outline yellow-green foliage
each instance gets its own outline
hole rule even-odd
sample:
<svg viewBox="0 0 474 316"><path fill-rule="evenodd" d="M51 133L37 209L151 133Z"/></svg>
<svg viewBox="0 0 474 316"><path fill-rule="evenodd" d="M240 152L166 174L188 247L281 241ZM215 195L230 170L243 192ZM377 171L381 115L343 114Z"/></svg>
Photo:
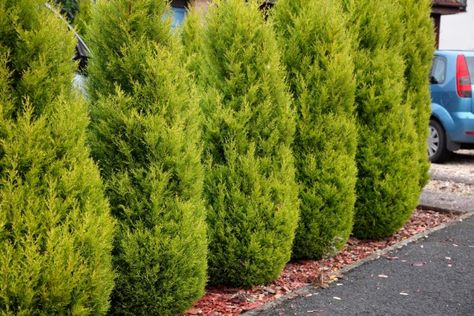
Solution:
<svg viewBox="0 0 474 316"><path fill-rule="evenodd" d="M94 5L95 5L95 0L78 0L78 11L75 17L74 18L74 25L77 30L81 35L85 35L86 29L87 31L87 26L90 20L90 15Z"/></svg>
<svg viewBox="0 0 474 316"><path fill-rule="evenodd" d="M355 156L357 145L356 119L354 115L354 104L355 82L353 75L352 44L344 13L338 1L324 0L305 1L301 0L280 0L274 9L273 18L283 56L283 61L286 67L288 80L294 97L297 114L294 150L297 170L297 178L300 188L300 220L293 248L293 258L317 258L334 253L344 245L351 234L354 212L356 173Z"/></svg>
<svg viewBox="0 0 474 316"><path fill-rule="evenodd" d="M90 78L91 142L93 153L101 168L113 214L119 222L115 242L114 261L117 272L116 286L112 295L112 314L145 315L173 315L183 311L205 292L207 248L204 204L202 198L203 174L201 162L199 106L187 73L180 58L182 54L179 39L171 33L169 20L163 18L168 11L167 1L147 0L110 0L97 2L93 10L88 35L93 55L89 69Z"/></svg>
<svg viewBox="0 0 474 316"><path fill-rule="evenodd" d="M75 65L71 60L74 50L74 39L62 21L46 8L43 0L0 0L0 315L103 315L107 311L114 278L111 265L113 223L100 179L98 170L90 158L86 145L87 107L71 89Z"/></svg>
<svg viewBox="0 0 474 316"><path fill-rule="evenodd" d="M357 1L345 0L344 4L351 17L351 29L357 37L355 58L357 87L356 88L356 99L359 134L359 143L357 155L358 177L356 188L357 196L354 235L363 238L379 238L391 235L403 226L410 216L417 204L420 191L419 186L419 163L418 146L412 110L402 101L405 87L404 72L405 68L401 52L403 33L403 25L400 21L400 7L397 2L386 0L369 0Z"/></svg>
<svg viewBox="0 0 474 316"><path fill-rule="evenodd" d="M230 284L247 286L269 282L277 277L289 259L298 217L297 188L294 178L294 161L291 149L294 131L294 115L290 107L290 99L283 80L284 73L280 64L277 44L271 29L265 22L254 1L229 0L216 2L209 10L202 35L203 47L199 60L201 61L199 79L201 90L207 92L203 97L205 158L206 166L205 193L209 206L208 219L209 231L209 277L212 284Z"/></svg>
<svg viewBox="0 0 474 316"><path fill-rule="evenodd" d="M181 37L184 49L184 57L187 63L187 69L195 76L199 75L200 55L202 44L202 37L204 18L204 13L197 8L193 7L188 10L184 24L182 28Z"/></svg>
<svg viewBox="0 0 474 316"><path fill-rule="evenodd" d="M398 0L402 8L401 20L404 24L404 36L402 52L405 62L405 71L406 87L404 97L407 104L412 108L417 136L420 166L420 186L423 187L428 182L429 178L428 170L430 165L427 156L427 148L428 126L431 113L431 101L429 87L429 74L435 46L433 24L430 16L432 0Z"/></svg>

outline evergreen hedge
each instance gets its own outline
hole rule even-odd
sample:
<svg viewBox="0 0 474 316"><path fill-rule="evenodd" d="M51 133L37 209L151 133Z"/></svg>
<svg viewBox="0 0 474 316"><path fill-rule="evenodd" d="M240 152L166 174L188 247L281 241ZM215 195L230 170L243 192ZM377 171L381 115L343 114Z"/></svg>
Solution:
<svg viewBox="0 0 474 316"><path fill-rule="evenodd" d="M79 1L77 0L53 0L56 4L60 6L61 10L61 13L65 15L68 20L72 22L73 21L75 16L79 11Z"/></svg>
<svg viewBox="0 0 474 316"><path fill-rule="evenodd" d="M273 12L274 23L283 53L283 61L286 67L291 90L295 99L295 106L297 113L295 142L294 147L298 182L300 186L300 220L293 249L293 258L320 258L325 255L333 254L345 244L351 234L354 212L356 173L355 157L357 145L356 119L354 114L355 82L353 75L354 68L351 38L347 31L346 18L339 1L329 0L315 0L310 2L299 0L279 0Z"/></svg>
<svg viewBox="0 0 474 316"><path fill-rule="evenodd" d="M248 286L269 282L277 277L289 259L298 217L297 186L294 179L294 160L291 149L294 130L294 114L290 107L290 99L283 79L285 75L280 64L277 44L270 26L265 23L256 1L227 0L217 2L211 6L207 15L202 37L203 44L199 77L202 90L207 92L203 97L205 158L206 164L205 193L209 206L208 216L209 234L209 276L211 284L227 284L239 286Z"/></svg>
<svg viewBox="0 0 474 316"><path fill-rule="evenodd" d="M119 223L115 241L114 262L118 275L112 298L112 314L172 315L184 311L196 299L203 295L206 281L206 259L207 247L204 203L202 199L203 173L201 162L199 106L183 64L179 59L182 54L178 38L171 33L169 19L162 18L170 12L166 1L146 0L112 0L98 2L94 7L88 32L90 46L93 54L89 68L89 91L91 98L90 107L92 119L91 128L91 142L94 156L99 163L112 207L112 211Z"/></svg>
<svg viewBox="0 0 474 316"><path fill-rule="evenodd" d="M196 77L198 76L200 72L199 68L201 63L200 62L201 51L203 43L202 41L202 37L204 18L204 12L199 11L199 9L195 7L191 7L187 12L186 18L183 24L181 32L181 37L183 45L184 51L184 57L187 63L186 67L191 74L198 80Z"/></svg>
<svg viewBox="0 0 474 316"><path fill-rule="evenodd" d="M428 173L430 165L427 154L427 146L428 128L431 111L431 100L429 88L429 74L435 48L433 23L430 16L432 0L399 0L402 9L401 21L404 25L404 36L402 52L405 62L405 78L407 82L404 97L405 102L411 106L413 112L418 144L420 171L420 187L425 186L430 178Z"/></svg>
<svg viewBox="0 0 474 316"><path fill-rule="evenodd" d="M388 236L400 229L409 218L417 204L419 195L419 173L418 144L411 109L402 101L405 87L404 74L404 64L401 51L403 28L399 18L401 8L398 3L387 0L373 0L353 1L347 0L343 2L351 17L352 29L357 37L355 62L357 83L356 96L359 136L359 144L356 158L358 169L356 212L353 234L360 238L380 238Z"/></svg>
<svg viewBox="0 0 474 316"><path fill-rule="evenodd" d="M86 26L89 20L92 7L95 3L95 0L53 0L53 2L59 6L62 14L66 16L66 17L70 23L74 24L75 29L82 35L84 35L86 30Z"/></svg>
<svg viewBox="0 0 474 316"><path fill-rule="evenodd" d="M91 160L86 146L87 108L84 102L71 90L73 73L76 66L71 60L74 50L74 38L62 21L46 8L43 0L0 0L0 281L0 315L104 315L109 308L109 297L113 287L114 274L112 270L111 256L114 225L104 193L97 166Z"/></svg>

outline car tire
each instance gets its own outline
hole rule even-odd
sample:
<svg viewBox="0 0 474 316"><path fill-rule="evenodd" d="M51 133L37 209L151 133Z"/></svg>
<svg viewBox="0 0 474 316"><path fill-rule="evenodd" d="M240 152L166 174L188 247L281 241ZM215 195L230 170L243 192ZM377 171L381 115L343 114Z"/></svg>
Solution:
<svg viewBox="0 0 474 316"><path fill-rule="evenodd" d="M434 120L430 120L429 125L429 134L427 142L428 148L428 154L429 160L433 163L440 163L446 161L449 157L451 153L447 148L446 141L446 134L444 129L438 121Z"/></svg>

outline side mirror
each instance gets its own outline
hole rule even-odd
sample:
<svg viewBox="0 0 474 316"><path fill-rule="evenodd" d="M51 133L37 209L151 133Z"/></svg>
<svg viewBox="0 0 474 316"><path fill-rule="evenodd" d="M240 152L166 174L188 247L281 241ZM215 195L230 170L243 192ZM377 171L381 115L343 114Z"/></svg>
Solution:
<svg viewBox="0 0 474 316"><path fill-rule="evenodd" d="M438 80L433 76L430 76L430 83L433 84L439 84Z"/></svg>

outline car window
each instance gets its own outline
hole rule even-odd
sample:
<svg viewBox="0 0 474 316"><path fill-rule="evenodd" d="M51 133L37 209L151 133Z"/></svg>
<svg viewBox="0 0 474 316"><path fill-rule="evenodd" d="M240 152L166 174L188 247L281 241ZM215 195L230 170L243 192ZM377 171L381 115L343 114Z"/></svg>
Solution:
<svg viewBox="0 0 474 316"><path fill-rule="evenodd" d="M185 8L177 7L172 7L172 28L175 28L180 26L183 22L186 15L186 10Z"/></svg>
<svg viewBox="0 0 474 316"><path fill-rule="evenodd" d="M446 75L446 59L443 57L439 56L435 56L433 60L430 79L431 83L438 84L442 83L445 81Z"/></svg>
<svg viewBox="0 0 474 316"><path fill-rule="evenodd" d="M474 57L466 57L466 60L468 67L469 70L471 83L474 83Z"/></svg>

